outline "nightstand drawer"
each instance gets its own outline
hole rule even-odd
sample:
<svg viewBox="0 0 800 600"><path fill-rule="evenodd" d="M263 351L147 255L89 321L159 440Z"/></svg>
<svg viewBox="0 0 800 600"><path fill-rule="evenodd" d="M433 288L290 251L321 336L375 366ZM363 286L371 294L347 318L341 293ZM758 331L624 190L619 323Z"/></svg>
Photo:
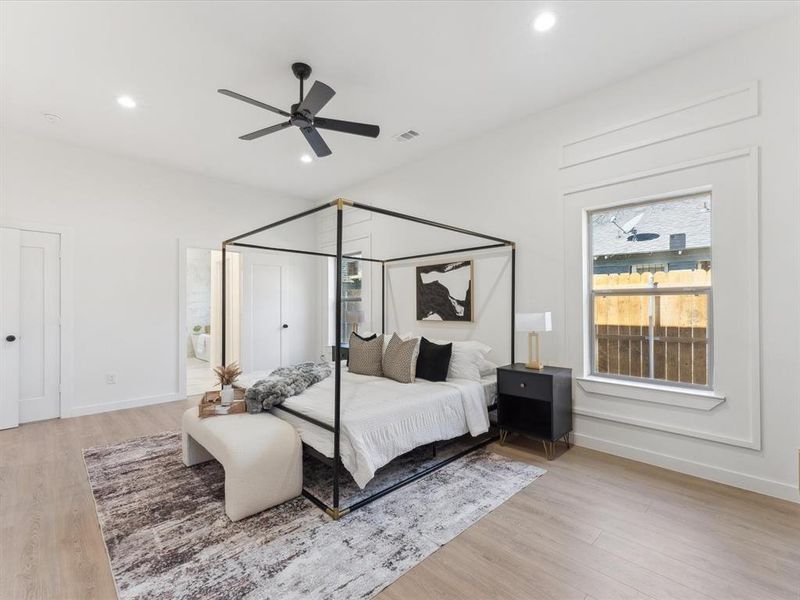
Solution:
<svg viewBox="0 0 800 600"><path fill-rule="evenodd" d="M498 375L498 393L503 394L550 402L552 401L552 388L553 382L552 377L531 372L532 373L505 371L500 371Z"/></svg>

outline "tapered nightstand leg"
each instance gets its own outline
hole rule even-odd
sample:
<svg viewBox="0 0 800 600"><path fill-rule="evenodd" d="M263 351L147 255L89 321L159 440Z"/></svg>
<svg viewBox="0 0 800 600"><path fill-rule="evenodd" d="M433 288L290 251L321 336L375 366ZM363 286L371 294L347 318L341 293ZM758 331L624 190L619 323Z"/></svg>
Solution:
<svg viewBox="0 0 800 600"><path fill-rule="evenodd" d="M504 445L508 434L508 430L502 430L501 428L500 433L500 437L499 442L501 446Z"/></svg>
<svg viewBox="0 0 800 600"><path fill-rule="evenodd" d="M555 453L555 447L553 442L544 441L544 440L542 441L545 453L545 456L548 461L553 460Z"/></svg>
<svg viewBox="0 0 800 600"><path fill-rule="evenodd" d="M569 433L568 433L563 436L567 449L570 449L571 447L570 441L569 438Z"/></svg>

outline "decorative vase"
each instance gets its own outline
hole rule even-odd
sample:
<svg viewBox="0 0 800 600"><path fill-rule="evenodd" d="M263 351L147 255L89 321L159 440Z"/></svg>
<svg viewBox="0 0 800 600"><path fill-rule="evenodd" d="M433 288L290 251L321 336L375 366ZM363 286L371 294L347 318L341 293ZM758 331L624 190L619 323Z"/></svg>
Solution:
<svg viewBox="0 0 800 600"><path fill-rule="evenodd" d="M234 396L234 390L232 385L223 385L221 392L221 404L224 406L229 406L232 404Z"/></svg>

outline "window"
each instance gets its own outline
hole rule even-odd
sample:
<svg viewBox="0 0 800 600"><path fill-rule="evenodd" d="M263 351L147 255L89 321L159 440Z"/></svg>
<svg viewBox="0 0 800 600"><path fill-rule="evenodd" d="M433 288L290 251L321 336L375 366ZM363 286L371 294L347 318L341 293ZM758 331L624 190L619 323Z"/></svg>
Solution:
<svg viewBox="0 0 800 600"><path fill-rule="evenodd" d="M701 387L711 387L712 323L711 248L711 196L706 194L617 207L590 212L588 216L591 261L590 306L591 371L593 375Z"/></svg>
<svg viewBox="0 0 800 600"><path fill-rule="evenodd" d="M352 331L358 331L358 325L364 321L362 286L363 278L362 261L343 258L342 263L342 297L344 301L342 305L341 343L346 344ZM361 257L361 252L350 256Z"/></svg>

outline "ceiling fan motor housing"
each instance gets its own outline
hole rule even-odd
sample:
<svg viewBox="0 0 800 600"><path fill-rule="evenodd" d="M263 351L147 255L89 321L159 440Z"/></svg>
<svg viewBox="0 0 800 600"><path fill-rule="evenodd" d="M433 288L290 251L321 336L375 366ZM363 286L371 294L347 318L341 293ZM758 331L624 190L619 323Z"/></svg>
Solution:
<svg viewBox="0 0 800 600"><path fill-rule="evenodd" d="M305 80L309 78L312 71L311 67L307 63L297 62L292 64L292 70L294 74L297 78L301 80Z"/></svg>
<svg viewBox="0 0 800 600"><path fill-rule="evenodd" d="M292 115L290 119L291 124L300 128L309 127L313 125L313 117L305 111L297 112L297 105L292 105Z"/></svg>

